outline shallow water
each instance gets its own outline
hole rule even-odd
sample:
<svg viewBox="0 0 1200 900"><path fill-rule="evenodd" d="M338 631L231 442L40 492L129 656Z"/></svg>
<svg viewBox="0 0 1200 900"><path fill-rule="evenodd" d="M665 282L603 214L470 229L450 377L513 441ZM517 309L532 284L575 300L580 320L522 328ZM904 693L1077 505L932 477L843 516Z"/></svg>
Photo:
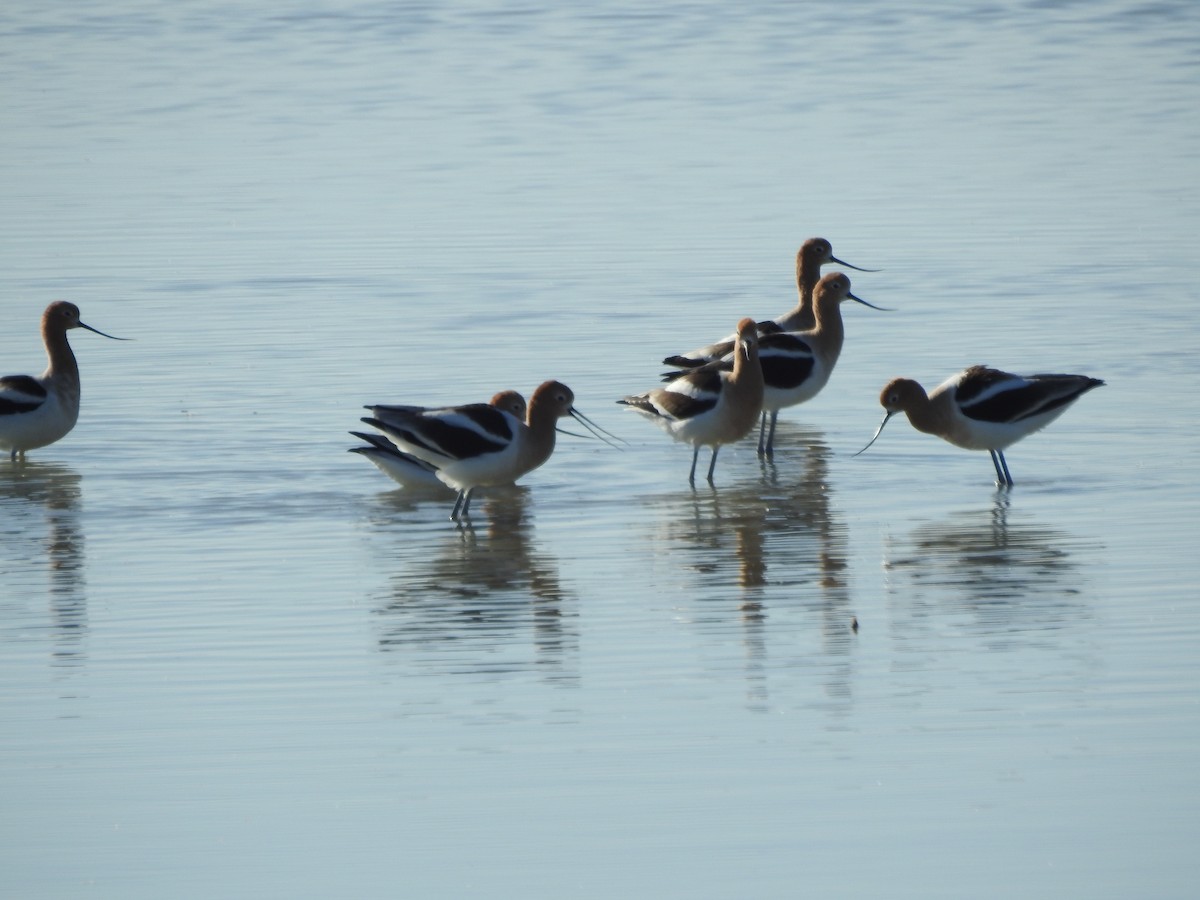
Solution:
<svg viewBox="0 0 1200 900"><path fill-rule="evenodd" d="M363 3L246 8L204 0L171 7L125 1L96 14L10 3L0 15L3 150L0 154L0 369L37 372L39 311L58 296L78 302L86 322L134 343L71 335L84 376L84 412L69 438L0 473L1 896L633 896L1190 897L1195 879L1198 719L1195 379L1199 13L1188 3L862 4L835 12L806 4L539 7ZM847 344L829 387L809 405L783 413L775 460L763 464L748 443L721 451L715 487L686 485L690 453L612 401L655 384L659 359L791 307L794 249L817 233L855 266L854 292L895 312L846 309ZM480 496L470 531L448 524L449 497L406 495L349 448L365 402L464 402L550 378L571 384L581 410L630 443L623 451L564 437L552 460L513 489ZM1017 487L996 493L990 462L893 422L866 455L884 381L902 373L931 386L970 363L1094 374L1108 383L1007 455Z"/></svg>

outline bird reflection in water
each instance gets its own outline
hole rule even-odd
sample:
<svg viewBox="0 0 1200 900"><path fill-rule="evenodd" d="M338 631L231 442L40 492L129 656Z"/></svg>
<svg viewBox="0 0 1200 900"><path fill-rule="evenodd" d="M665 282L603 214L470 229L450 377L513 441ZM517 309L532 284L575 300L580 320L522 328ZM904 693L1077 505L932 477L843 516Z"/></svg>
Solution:
<svg viewBox="0 0 1200 900"><path fill-rule="evenodd" d="M760 460L760 476L723 486L667 493L649 499L661 508L659 542L667 545L662 557L680 571L693 573L683 592L706 604L695 622L719 630L729 626L727 611L732 589L737 591L739 619L754 708L766 708L767 626L771 606L779 612L814 610L821 618L821 663L829 674L825 686L830 697L849 697L849 672L844 663L851 649L851 606L847 581L847 530L832 511L828 473L831 452L820 431L780 422L775 457Z"/></svg>
<svg viewBox="0 0 1200 900"><path fill-rule="evenodd" d="M36 570L44 568L48 581L46 589L52 632L56 638L51 658L56 666L75 666L87 660L84 643L88 627L84 570L84 537L80 525L81 478L72 468L57 464L28 461L0 468L0 515L5 523L4 557L26 587L19 592L27 595L35 591ZM15 591L6 600L18 600L19 593Z"/></svg>
<svg viewBox="0 0 1200 900"><path fill-rule="evenodd" d="M1067 533L1028 521L1012 521L1011 497L998 491L990 508L958 513L945 520L916 527L908 538L888 545L885 566L891 578L905 580L904 596L912 598L911 619L915 622L937 611L968 614L970 631L983 635L996 648L1014 645L1034 635L1060 629L1090 616L1083 598L1082 574L1070 550L1083 548L1079 541Z"/></svg>
<svg viewBox="0 0 1200 900"><path fill-rule="evenodd" d="M486 508L479 520L488 524L429 537L438 544L400 547L403 571L394 576L388 594L377 607L380 648L385 651L406 651L448 671L503 673L533 668L552 679L574 680L573 663L577 658L578 642L574 613L566 610L574 600L560 585L557 561L538 546L528 511L530 489L520 486L493 488L481 499ZM526 633L532 634L532 659L527 655Z"/></svg>

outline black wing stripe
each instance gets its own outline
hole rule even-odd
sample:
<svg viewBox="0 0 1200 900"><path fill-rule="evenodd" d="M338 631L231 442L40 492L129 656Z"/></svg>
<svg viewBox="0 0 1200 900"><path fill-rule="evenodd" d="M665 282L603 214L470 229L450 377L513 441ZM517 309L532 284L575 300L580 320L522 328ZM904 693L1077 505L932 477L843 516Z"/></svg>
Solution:
<svg viewBox="0 0 1200 900"><path fill-rule="evenodd" d="M783 389L792 389L798 387L810 377L813 367L813 361L811 357L806 358L763 356L760 360L764 381L769 387Z"/></svg>
<svg viewBox="0 0 1200 900"><path fill-rule="evenodd" d="M0 415L9 415L30 412L39 408L48 396L47 390L32 376L23 375L0 376L0 391L12 391L16 396L23 395L30 400L22 400L11 397L7 398L0 396Z"/></svg>
<svg viewBox="0 0 1200 900"><path fill-rule="evenodd" d="M712 397L699 398L689 395L667 391L655 398L666 412L678 419L685 419L692 418L710 410L716 406L717 400Z"/></svg>

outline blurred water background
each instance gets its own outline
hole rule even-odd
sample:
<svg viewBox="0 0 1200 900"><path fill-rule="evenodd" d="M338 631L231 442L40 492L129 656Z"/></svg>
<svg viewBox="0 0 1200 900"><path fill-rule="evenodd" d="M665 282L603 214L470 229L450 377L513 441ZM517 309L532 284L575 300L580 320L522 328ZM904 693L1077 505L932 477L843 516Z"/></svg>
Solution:
<svg viewBox="0 0 1200 900"><path fill-rule="evenodd" d="M78 302L85 322L135 343L71 333L83 374L83 415L71 436L0 472L0 895L7 897L1153 897L1195 896L1199 740L1197 234L1200 224L1200 7L1190 2L631 3L114 1L101 7L10 0L0 12L0 370L39 373L38 316L53 298ZM612 401L655 384L661 359L792 307L794 250L817 234L853 265L854 292L895 312L846 309L847 344L831 383L813 403L783 413L774 462L761 463L748 443L723 451L714 488L687 486L690 453ZM479 497L471 532L448 524L449 498L406 495L349 448L364 402L459 403L554 378L572 385L580 409L631 443L624 452L570 438L516 489ZM1007 454L1017 487L997 494L990 462L894 422L868 454L852 459L879 422L878 389L895 374L934 384L972 363L1099 376L1108 384Z"/></svg>

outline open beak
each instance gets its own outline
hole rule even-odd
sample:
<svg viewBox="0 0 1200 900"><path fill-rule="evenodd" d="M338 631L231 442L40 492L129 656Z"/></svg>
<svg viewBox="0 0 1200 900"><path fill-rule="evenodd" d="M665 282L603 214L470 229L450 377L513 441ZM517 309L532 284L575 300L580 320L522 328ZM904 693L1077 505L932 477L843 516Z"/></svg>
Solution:
<svg viewBox="0 0 1200 900"><path fill-rule="evenodd" d="M830 262L858 271L867 272L877 272L882 270L864 268L855 266L835 257L830 256Z"/></svg>
<svg viewBox="0 0 1200 900"><path fill-rule="evenodd" d="M615 448L620 449L619 444L627 443L622 439L608 432L593 422L573 407L569 411L570 415L579 422L595 437ZM575 435L582 437L582 435Z"/></svg>
<svg viewBox="0 0 1200 900"><path fill-rule="evenodd" d="M124 341L133 339L122 338L110 335L96 329L80 321L76 324L80 327L110 339L119 340Z"/></svg>
<svg viewBox="0 0 1200 900"><path fill-rule="evenodd" d="M577 432L573 432L558 426L554 429L557 433L573 437L585 439L593 439L594 435L590 434L582 434Z"/></svg>
<svg viewBox="0 0 1200 900"><path fill-rule="evenodd" d="M851 293L848 293L847 297L861 304L880 311L893 311L895 309L879 307L874 305ZM871 270L863 270L866 271L873 271Z"/></svg>
<svg viewBox="0 0 1200 900"><path fill-rule="evenodd" d="M884 418L875 433L866 446L856 453L851 456L856 456L855 457L863 453L873 444L880 434L887 423L894 414L893 412L886 412Z"/></svg>

